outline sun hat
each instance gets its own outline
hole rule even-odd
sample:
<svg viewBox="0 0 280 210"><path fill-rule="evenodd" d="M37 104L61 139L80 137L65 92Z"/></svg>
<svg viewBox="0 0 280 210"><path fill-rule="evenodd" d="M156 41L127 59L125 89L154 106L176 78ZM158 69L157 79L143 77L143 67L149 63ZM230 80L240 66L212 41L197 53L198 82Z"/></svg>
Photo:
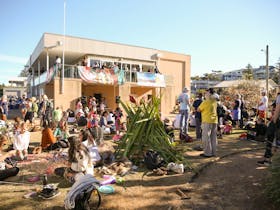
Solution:
<svg viewBox="0 0 280 210"><path fill-rule="evenodd" d="M190 90L186 87L184 87L183 90L184 93Z"/></svg>

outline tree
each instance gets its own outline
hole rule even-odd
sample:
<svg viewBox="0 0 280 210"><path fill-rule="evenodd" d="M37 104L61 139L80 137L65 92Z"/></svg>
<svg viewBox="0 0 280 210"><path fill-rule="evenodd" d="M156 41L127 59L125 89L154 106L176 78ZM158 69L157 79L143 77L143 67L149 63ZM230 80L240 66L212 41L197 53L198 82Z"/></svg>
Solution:
<svg viewBox="0 0 280 210"><path fill-rule="evenodd" d="M26 69L23 69L19 75L19 77L28 77L29 73L28 69L24 68Z"/></svg>
<svg viewBox="0 0 280 210"><path fill-rule="evenodd" d="M202 80L215 81L221 81L221 77L217 74L216 73L212 73L208 74L210 73L205 73L203 77L202 76Z"/></svg>
<svg viewBox="0 0 280 210"><path fill-rule="evenodd" d="M242 72L242 78L246 80L252 80L253 78L253 69L251 65L252 64L248 64L244 70Z"/></svg>
<svg viewBox="0 0 280 210"><path fill-rule="evenodd" d="M260 99L259 92L260 94L260 89L259 84L252 81L245 81L235 86L233 86L223 90L220 94L220 99L228 108L232 108L233 104L236 94L241 94L243 97L245 101L245 107L246 107L248 111L250 111L258 105Z"/></svg>
<svg viewBox="0 0 280 210"><path fill-rule="evenodd" d="M201 80L201 77L199 76L195 76L190 78L192 79L190 80Z"/></svg>

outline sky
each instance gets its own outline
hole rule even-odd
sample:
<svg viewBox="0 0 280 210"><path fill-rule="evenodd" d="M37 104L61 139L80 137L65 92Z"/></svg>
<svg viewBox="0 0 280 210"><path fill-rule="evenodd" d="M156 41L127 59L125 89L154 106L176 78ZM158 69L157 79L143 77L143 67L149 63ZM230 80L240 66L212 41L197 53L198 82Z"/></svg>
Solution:
<svg viewBox="0 0 280 210"><path fill-rule="evenodd" d="M265 65L266 59L265 52L261 51L269 44L269 64L274 65L279 62L280 54L280 0L274 0L142 0L8 0L0 0L0 63L1 83L6 83L8 79L19 75L40 39L45 32L63 34L64 22L64 1L66 2L66 35L74 36L98 40L127 44L187 54L191 56L191 76L202 75L213 70L221 70L225 72L245 68L249 63L254 67Z"/></svg>

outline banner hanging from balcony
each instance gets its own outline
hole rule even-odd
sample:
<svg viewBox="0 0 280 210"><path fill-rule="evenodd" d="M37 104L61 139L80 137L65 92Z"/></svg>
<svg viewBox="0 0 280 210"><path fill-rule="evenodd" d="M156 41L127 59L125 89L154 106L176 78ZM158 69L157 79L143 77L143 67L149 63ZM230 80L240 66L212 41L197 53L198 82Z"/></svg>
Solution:
<svg viewBox="0 0 280 210"><path fill-rule="evenodd" d="M105 68L106 69L98 69L94 70L84 66L78 66L78 73L82 80L88 83L92 83L109 84L113 84L117 83L118 80L117 75L114 74L113 70Z"/></svg>
<svg viewBox="0 0 280 210"><path fill-rule="evenodd" d="M49 83L52 79L53 81L53 79L55 75L56 71L54 67L53 67L49 68L49 70L47 72L46 84L47 83Z"/></svg>
<svg viewBox="0 0 280 210"><path fill-rule="evenodd" d="M141 86L145 86L160 87L166 87L164 76L164 75L156 73L142 72L137 72L137 84Z"/></svg>

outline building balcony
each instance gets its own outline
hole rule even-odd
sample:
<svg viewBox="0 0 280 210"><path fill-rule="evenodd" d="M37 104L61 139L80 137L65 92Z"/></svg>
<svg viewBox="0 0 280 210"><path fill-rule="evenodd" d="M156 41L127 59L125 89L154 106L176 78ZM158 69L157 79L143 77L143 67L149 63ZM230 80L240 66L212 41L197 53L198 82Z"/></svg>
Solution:
<svg viewBox="0 0 280 210"><path fill-rule="evenodd" d="M170 76L148 72L128 71L123 70L115 73L113 69L109 68L99 69L101 68L92 68L83 66L71 65L65 65L64 70L64 78L81 79L87 83L96 83L108 85L116 84L131 83L136 85L147 86L161 87L165 87L165 79L170 80ZM34 77L34 86L51 82L55 77L61 77L62 68L58 69L54 66L47 71L40 75L41 76ZM31 84L32 84L32 79L30 80Z"/></svg>

